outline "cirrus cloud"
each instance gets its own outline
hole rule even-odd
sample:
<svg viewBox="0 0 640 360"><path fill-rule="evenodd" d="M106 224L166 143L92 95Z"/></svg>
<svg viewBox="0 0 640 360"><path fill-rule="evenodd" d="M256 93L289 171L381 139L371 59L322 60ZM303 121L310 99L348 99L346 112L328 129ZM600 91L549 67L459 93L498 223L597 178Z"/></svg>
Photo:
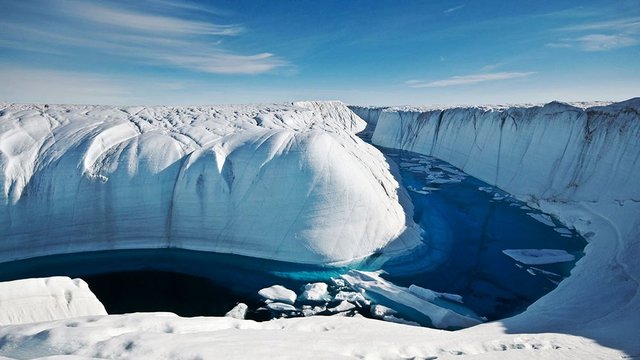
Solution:
<svg viewBox="0 0 640 360"><path fill-rule="evenodd" d="M420 88L443 87L464 85L468 85L491 81L506 80L526 77L535 73L533 72L496 72L494 73L488 73L459 76L453 76L449 78L433 81L411 80L406 81L405 84L413 88Z"/></svg>

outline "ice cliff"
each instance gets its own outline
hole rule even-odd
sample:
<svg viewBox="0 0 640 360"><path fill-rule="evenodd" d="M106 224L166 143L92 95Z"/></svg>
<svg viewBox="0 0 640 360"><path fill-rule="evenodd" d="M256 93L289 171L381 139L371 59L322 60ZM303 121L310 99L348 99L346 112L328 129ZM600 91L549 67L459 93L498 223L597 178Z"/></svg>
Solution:
<svg viewBox="0 0 640 360"><path fill-rule="evenodd" d="M638 161L640 142L640 98L611 105L584 108L574 105L555 102L543 106L452 108L447 109L393 108L353 108L364 117L373 116L370 121L377 124L372 139L375 145L412 151L433 156L451 163L468 173L517 195L546 199L595 201L602 200L640 200L640 186L635 186L640 176L640 165Z"/></svg>
<svg viewBox="0 0 640 360"><path fill-rule="evenodd" d="M173 247L244 255L292 262L322 264L351 261L376 252L406 231L406 214L399 201L399 189L382 154L353 134L365 128L365 123L340 102L301 102L281 105L199 107L129 107L2 104L0 108L0 262L48 254L114 249Z"/></svg>
<svg viewBox="0 0 640 360"><path fill-rule="evenodd" d="M461 107L440 108L400 107L390 108L350 107L354 111L376 127L371 140L375 145L412 151L437 157L462 169L467 173L502 189L557 217L567 225L575 228L589 240L585 257L577 263L570 277L561 283L559 287L535 303L523 314L503 322L510 332L527 332L564 331L594 338L602 343L629 349L629 344L638 343L634 337L640 321L640 263L636 260L640 254L640 97L623 102L610 104L570 104L554 102L544 105Z"/></svg>

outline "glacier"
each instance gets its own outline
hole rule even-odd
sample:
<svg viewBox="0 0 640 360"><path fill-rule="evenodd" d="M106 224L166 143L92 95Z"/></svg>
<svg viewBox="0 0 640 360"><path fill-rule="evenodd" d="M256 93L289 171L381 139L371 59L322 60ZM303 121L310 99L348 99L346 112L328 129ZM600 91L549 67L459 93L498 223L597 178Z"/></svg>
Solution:
<svg viewBox="0 0 640 360"><path fill-rule="evenodd" d="M120 249L175 248L234 254L307 264L328 264L352 262L378 252L392 241L401 241L403 250L420 244L420 235L401 203L404 191L394 179L382 154L354 135L367 125L340 102L299 102L282 105L199 107L129 107L2 104L0 115L0 262L54 254Z"/></svg>
<svg viewBox="0 0 640 360"><path fill-rule="evenodd" d="M541 359L630 358L640 353L637 331L640 320L640 262L640 201L638 184L640 149L640 98L625 102L610 104L563 104L434 108L418 107L350 107L369 123L361 122L339 103L307 103L270 106L267 112L255 107L225 107L218 119L237 119L254 110L254 121L225 122L211 136L213 127L188 131L214 137L224 133L222 142L249 144L259 132L306 134L317 129L339 143L355 143L353 151L369 153L363 177L382 177L383 184L391 185L379 206L398 210L397 216L383 220L396 227L374 245L368 242L347 256L305 248L297 258L310 263L349 261L383 248L400 234L412 233L410 217L403 216L412 206L403 202L404 192L390 176L378 153L353 135L366 130L376 145L436 156L546 212L583 235L590 242L569 278L517 316L453 332L405 326L356 317L333 316L275 320L261 323L230 318L182 318L165 313L95 316L0 327L0 355L23 359L57 355L87 357L154 358L182 356L197 358L238 358L274 356L294 358L443 358ZM89 202L87 194L104 186L104 194L94 200L106 207L114 193L116 180L136 190L118 195L116 204L127 203L121 198L152 199L165 194L154 187L170 188L174 181L159 185L136 174L157 164L174 163L153 151L159 146L147 148L155 157L109 145L109 134L95 142L108 151L86 156L90 138L102 133L102 128L77 133L60 131L72 121L59 121L67 115L91 123L90 112L107 111L94 121L102 127L113 121L129 122L129 115L147 131L189 143L176 128L189 128L199 120L180 120L172 111L198 112L189 108L133 108L119 109L99 107L8 105L2 111L2 127L0 167L4 191L0 222L2 234L2 261L42 254L114 247L202 246L204 238L188 239L181 243L171 236L160 245L149 237L139 244L120 235L127 224L125 215L116 213L119 226L96 241L77 233L92 227L100 230L106 219L87 225L64 218L30 194L46 189L49 197L69 206L68 193L78 197L79 205ZM65 149L51 148L54 136L36 134L38 126L27 119L43 117L38 113L46 113L56 140L71 144ZM234 238L208 245L207 251L228 251L233 244L246 251L247 239ZM146 229L164 235L168 219L151 207L150 223L159 225ZM248 250L242 254L289 260L265 242L259 251ZM61 234L52 218L77 234L54 239L61 244L47 244L47 236ZM42 159L61 160L68 173L54 173ZM85 161L102 164L97 171L84 172ZM47 176L56 175L49 187L34 186ZM209 170L216 174L219 185L226 181L217 166ZM31 232L38 241L32 243L16 230ZM171 215L171 225L189 220ZM78 212L98 211L88 207L78 207ZM29 226L20 217L34 216ZM298 239L305 244L319 236ZM176 200L162 204L182 207ZM27 211L27 200L38 205ZM347 117L336 124L332 116ZM48 139L40 145L31 139ZM408 249L416 242L405 239ZM307 118L302 126L297 117Z"/></svg>

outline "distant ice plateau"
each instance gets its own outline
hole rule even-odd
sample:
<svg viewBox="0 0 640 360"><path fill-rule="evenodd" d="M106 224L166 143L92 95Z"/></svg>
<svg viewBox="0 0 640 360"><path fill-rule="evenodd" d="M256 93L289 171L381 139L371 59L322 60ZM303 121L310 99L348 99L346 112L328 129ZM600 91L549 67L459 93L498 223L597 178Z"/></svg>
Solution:
<svg viewBox="0 0 640 360"><path fill-rule="evenodd" d="M563 104L483 107L417 108L350 107L338 102L309 102L266 106L124 108L85 106L1 105L0 115L0 261L56 253L102 249L174 246L317 264L352 261L383 249L406 249L416 245L419 235L411 222L405 192L392 177L382 154L354 135L364 130L375 145L413 151L442 159L553 216L589 239L585 254L565 281L518 316L453 332L400 325L368 319L336 316L273 320L261 323L231 318L182 318L165 313L119 315L85 314L55 310L59 316L40 319L44 322L0 327L0 355L22 360L57 355L85 358L205 358L311 358L540 359L635 358L640 352L637 332L640 321L640 98L613 104ZM354 283L393 292L393 288L375 278L352 275ZM413 288L412 296L456 297ZM387 308L375 307L378 317L394 316ZM44 295L53 290L34 284ZM56 310L66 304L51 302ZM66 279L59 286L71 287Z"/></svg>

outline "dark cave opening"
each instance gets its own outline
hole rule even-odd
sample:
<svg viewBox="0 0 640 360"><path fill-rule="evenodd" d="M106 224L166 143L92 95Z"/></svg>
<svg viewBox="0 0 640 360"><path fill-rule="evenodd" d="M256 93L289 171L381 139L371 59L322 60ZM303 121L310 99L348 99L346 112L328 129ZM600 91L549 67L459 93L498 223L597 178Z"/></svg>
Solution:
<svg viewBox="0 0 640 360"><path fill-rule="evenodd" d="M239 302L251 303L255 300L236 293L227 287L217 285L205 278L176 272L146 270L97 274L84 277L90 288L103 304L109 314L119 314L137 312L172 312L184 317L203 316L222 316L231 309Z"/></svg>

